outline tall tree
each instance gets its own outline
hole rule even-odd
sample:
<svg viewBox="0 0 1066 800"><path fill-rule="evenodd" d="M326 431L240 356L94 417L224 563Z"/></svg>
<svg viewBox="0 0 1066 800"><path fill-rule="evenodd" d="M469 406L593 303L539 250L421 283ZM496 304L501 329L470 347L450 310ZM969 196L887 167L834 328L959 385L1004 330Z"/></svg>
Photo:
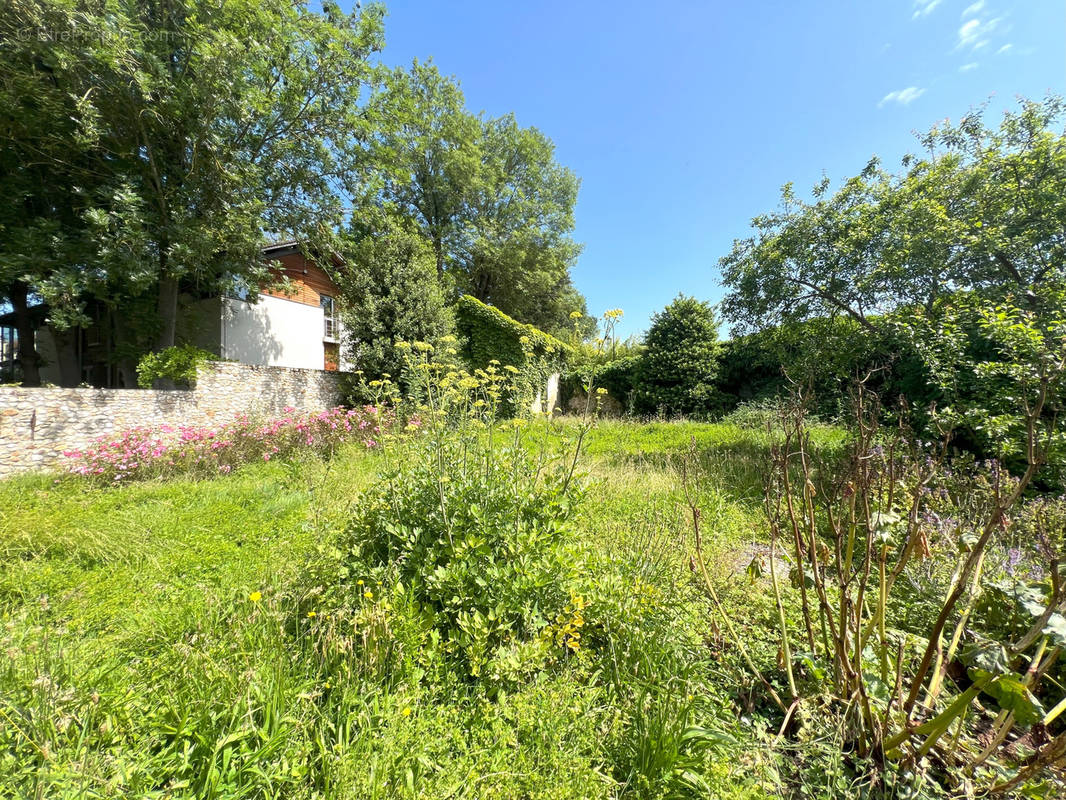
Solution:
<svg viewBox="0 0 1066 800"><path fill-rule="evenodd" d="M466 110L462 92L454 81L441 75L434 65L416 60L409 71L399 68L383 73L378 91L372 100L368 111L374 130L364 161L362 186L377 194L374 198L413 222L432 247L439 278L455 265L468 229L470 190L480 182L481 163L480 142L480 119Z"/></svg>
<svg viewBox="0 0 1066 800"><path fill-rule="evenodd" d="M780 211L754 220L755 235L738 243L720 263L729 292L723 306L736 331L765 329L779 324L817 320L823 335L807 337L804 378L822 378L827 365L852 377L895 360L892 371L881 376L894 395L902 393L916 406L915 424L955 431L956 442L982 452L1007 453L1021 441L1018 379L1047 365L1012 361L1023 349L994 321L1013 318L1049 353L1060 346L1066 278L1066 107L1059 97L1040 102L1024 101L995 128L985 127L982 108L954 124L943 123L921 138L927 157L907 157L899 174L887 174L875 162L832 194L822 183L812 203L800 202L787 186ZM1053 394L1039 404L1045 417L1061 416L1061 399Z"/></svg>
<svg viewBox="0 0 1066 800"><path fill-rule="evenodd" d="M0 137L0 194L6 199L0 206L0 300L13 308L19 340L18 359L25 384L38 384L40 360L34 345L34 332L38 322L29 307L45 293L56 298L58 329L80 319L80 304L73 296L80 297L99 276L79 269L92 240L85 217L88 191L98 182L79 144L84 144L78 119L81 97L70 91L48 39L58 14L43 6L15 6L13 15L0 18Z"/></svg>
<svg viewBox="0 0 1066 800"><path fill-rule="evenodd" d="M343 14L335 3L325 3L320 14L285 0L148 0L122 0L97 9L57 0L31 0L16 5L2 23L12 31L41 30L40 37L3 37L16 56L0 61L0 85L20 87L11 114L28 114L40 129L55 132L47 147L12 142L12 158L21 161L27 146L35 150L39 187L28 190L26 212L5 227L0 252L5 262L28 263L36 237L21 235L43 216L75 233L91 228L91 242L58 285L67 285L75 272L72 300L93 281L107 283L109 292L156 293L156 347L173 345L179 293L183 287L220 288L237 280L254 289L267 274L258 252L266 236L296 236L310 243L326 244L344 215L339 185L348 138L363 135L356 102L370 71L367 56L381 45L381 10L376 5L356 14ZM50 200L70 188L79 195L74 214L61 214L63 204ZM33 289L54 302L64 299L52 279ZM35 86L47 97L63 96L70 102L38 103Z"/></svg>
<svg viewBox="0 0 1066 800"><path fill-rule="evenodd" d="M572 285L569 272L582 248L571 239L579 181L572 171L555 162L553 142L536 128L520 128L512 114L483 122L481 138L482 168L480 181L471 188L471 226L473 235L464 256L459 288L523 321L554 333L566 327L570 311L585 311L584 303Z"/></svg>
<svg viewBox="0 0 1066 800"><path fill-rule="evenodd" d="M781 210L754 219L755 236L735 242L732 252L721 260L724 282L730 290L723 307L727 316L740 331L817 317L846 315L872 331L875 316L904 305L932 309L940 297L959 291L973 291L990 299L1033 292L1066 279L1066 141L1063 100L1052 97L1042 103L1024 101L1018 111L1006 114L998 130L984 127L981 109L963 118L957 125L945 124L932 129L921 141L930 155L922 159L907 157L900 175L888 174L874 162L832 194L827 181L817 186L813 203L802 202L786 185Z"/></svg>
<svg viewBox="0 0 1066 800"><path fill-rule="evenodd" d="M336 274L342 293L345 346L353 359L368 378L380 378L384 373L400 380L403 367L403 354L396 349L396 343L421 341L435 344L443 337L454 332L454 318L436 276L436 265L432 249L421 236L398 225L385 223L376 227L375 231L361 234L346 251L346 265Z"/></svg>
<svg viewBox="0 0 1066 800"><path fill-rule="evenodd" d="M447 288L470 294L523 321L546 328L564 329L570 312L585 307L570 279L570 270L580 250L571 235L579 181L572 172L556 163L552 141L535 128L521 128L511 114L491 120L467 111L460 87L430 64L415 62L410 70L387 71L369 109L375 128L365 162L363 181L372 201L412 221L433 249L439 276Z"/></svg>

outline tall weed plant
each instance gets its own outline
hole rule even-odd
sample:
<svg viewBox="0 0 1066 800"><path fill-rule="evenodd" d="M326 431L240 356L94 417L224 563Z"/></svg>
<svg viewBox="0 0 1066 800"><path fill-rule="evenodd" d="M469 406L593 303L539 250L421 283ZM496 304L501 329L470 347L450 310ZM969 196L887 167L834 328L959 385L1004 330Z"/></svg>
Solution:
<svg viewBox="0 0 1066 800"><path fill-rule="evenodd" d="M775 601L781 643L775 670L763 671L750 656L747 663L783 716L778 737L804 737L805 726L833 727L857 784L933 796L979 788L996 796L1024 789L1032 796L1051 796L1064 785L1049 769L1066 757L1066 732L1059 717L1066 708L1059 660L1066 643L1066 561L1054 529L1061 508L1054 500L1028 504L1024 493L1047 456L1049 423L1042 415L1047 388L1066 367L1060 360L1023 410L1027 438L1025 470L1013 475L1002 462L950 457L948 432L940 443L918 441L903 427L884 431L877 399L860 383L855 390L851 440L843 456L826 459L812 446L801 400L782 412L771 454L764 503L771 540L766 573ZM698 561L703 568L699 506L690 505ZM718 613L732 633L730 614L714 596ZM1014 531L1016 518L1032 535L1022 542Z"/></svg>
<svg viewBox="0 0 1066 800"><path fill-rule="evenodd" d="M580 649L583 629L582 554L573 537L575 512L584 492L577 473L576 442L558 446L558 437L527 435L528 427L549 422L528 416L505 420L499 416L524 391L515 368L494 364L471 373L456 366L447 351L437 357L431 344L401 344L417 403L405 408L413 438L384 437L386 467L376 485L363 496L334 554L336 575L323 581L357 601L377 590L401 593L424 625L425 646L440 653L458 673L473 679L486 677L493 693L505 690L547 663L567 657ZM382 402L405 405L392 383L376 380L370 388L380 393Z"/></svg>

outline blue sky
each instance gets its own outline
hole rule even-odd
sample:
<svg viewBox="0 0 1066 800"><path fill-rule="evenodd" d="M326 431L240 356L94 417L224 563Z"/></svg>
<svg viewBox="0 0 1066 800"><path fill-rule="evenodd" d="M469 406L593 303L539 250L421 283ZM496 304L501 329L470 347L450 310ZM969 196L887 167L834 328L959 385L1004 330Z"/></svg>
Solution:
<svg viewBox="0 0 1066 800"><path fill-rule="evenodd" d="M857 173L874 153L893 169L902 155L917 148L914 134L945 118L956 118L991 97L990 120L1021 96L1040 98L1050 91L1066 93L1066 4L1060 0L876 0L728 3L692 2L607 2L391 0L387 5L385 62L396 66L431 57L443 73L457 77L471 109L496 116L513 110L521 124L537 126L555 141L558 159L582 177L575 237L586 246L572 275L594 314L615 306L625 310L624 334L645 330L650 316L681 292L715 302L723 296L716 260L749 231L750 217L775 208L781 185L789 180L805 191L827 173L834 181Z"/></svg>

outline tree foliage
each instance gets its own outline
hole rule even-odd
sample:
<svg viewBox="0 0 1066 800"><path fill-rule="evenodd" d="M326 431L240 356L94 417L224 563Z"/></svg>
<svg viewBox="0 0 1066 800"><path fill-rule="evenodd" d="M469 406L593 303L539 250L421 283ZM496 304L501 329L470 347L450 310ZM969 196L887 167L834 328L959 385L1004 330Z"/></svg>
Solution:
<svg viewBox="0 0 1066 800"><path fill-rule="evenodd" d="M73 331L104 314L114 360L132 384L133 367L143 352L175 345L180 298L214 295L234 288L252 295L272 278L260 250L268 239L297 238L308 251L340 250L345 228L393 241L393 227L411 225L431 248L439 290L451 300L465 292L523 320L557 332L566 329L570 312L586 308L569 275L579 249L572 238L578 179L555 161L554 144L536 128L521 128L511 114L492 119L469 111L457 83L418 61L408 70L373 67L368 59L382 44L382 7L373 4L348 14L332 1L315 10L302 3L243 0L119 1L96 7L63 0L32 0L14 5L0 23L0 99L6 111L0 123L0 190L8 200L0 211L0 300L14 307L20 331L22 373L29 384L38 381L32 305L43 300L60 352L73 351ZM439 327L439 303L431 302L418 326L429 332ZM391 250L389 268L409 272L416 260ZM380 353L370 359L375 370L389 359ZM386 222L369 229L366 219Z"/></svg>
<svg viewBox="0 0 1066 800"><path fill-rule="evenodd" d="M715 384L720 348L718 340L718 323L710 304L680 294L670 305L653 316L638 367L638 381L634 399L637 410L647 413L661 412L673 415L704 415L718 411L719 395Z"/></svg>
<svg viewBox="0 0 1066 800"><path fill-rule="evenodd" d="M1061 99L1051 98L1041 103L1025 100L1018 111L1007 113L998 129L985 128L980 110L964 117L958 124L943 123L921 138L928 158L907 157L899 174L885 172L875 159L834 193L827 179L815 188L813 202L800 201L789 184L784 187L780 210L754 218L755 235L735 243L732 252L721 260L724 282L730 290L723 310L737 330L744 331L816 317L848 316L870 331L877 325L875 317L906 305L931 310L940 298L959 291L973 291L992 300L1029 293L1063 280L1066 247L1066 136L1062 130L1064 107Z"/></svg>
<svg viewBox="0 0 1066 800"><path fill-rule="evenodd" d="M348 14L329 2L318 12L281 0L118 2L99 7L54 0L29 0L5 13L0 88L6 106L3 191L16 202L6 205L0 233L0 283L7 298L20 284L49 304L49 324L59 329L83 322L86 298L98 298L117 310L130 298L154 296L156 313L151 330L141 332L146 344L162 348L174 344L179 292L218 291L238 283L254 292L268 276L259 251L267 237L285 235L313 244L328 244L344 212L338 181L350 139L361 131L356 102L371 69L367 58L381 43L381 8Z"/></svg>
<svg viewBox="0 0 1066 800"><path fill-rule="evenodd" d="M434 343L454 331L454 319L437 278L432 249L416 234L395 227L365 236L348 248L347 264L336 275L342 291L345 344L352 359L368 378L379 378L384 374L399 378L403 364L403 357L394 346L401 341Z"/></svg>
<svg viewBox="0 0 1066 800"><path fill-rule="evenodd" d="M1066 107L1058 97L1039 102L1024 101L995 128L985 127L980 109L955 124L938 125L921 139L927 157L907 157L899 174L887 174L875 161L832 194L826 181L817 186L813 202L801 202L786 185L781 210L754 219L755 235L737 243L721 263L729 293L723 305L737 331L821 325L824 335L811 335L784 367L810 380L834 371L838 377L862 378L870 369L890 367L873 382L884 392L907 397L928 434L952 431L956 442L988 454L1015 455L1025 432L1020 428L1027 370L1053 357L1060 340L1066 270ZM1041 407L1051 420L1060 417L1054 390ZM1017 342L1021 330L1028 339L1025 348Z"/></svg>
<svg viewBox="0 0 1066 800"><path fill-rule="evenodd" d="M557 333L567 330L571 311L585 311L584 299L572 285L569 272L581 248L571 239L579 180L570 170L556 163L553 142L538 129L520 127L512 114L493 119L468 111L459 85L439 73L434 64L415 62L409 70L397 69L385 73L367 112L373 128L361 182L366 202L381 206L413 222L434 251L438 275L448 288L475 297L524 322Z"/></svg>

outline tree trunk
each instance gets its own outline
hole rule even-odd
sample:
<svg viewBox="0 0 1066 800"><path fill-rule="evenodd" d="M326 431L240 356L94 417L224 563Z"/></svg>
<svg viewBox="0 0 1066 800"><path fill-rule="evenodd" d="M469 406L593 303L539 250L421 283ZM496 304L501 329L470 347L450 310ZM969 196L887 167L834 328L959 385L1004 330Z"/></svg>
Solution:
<svg viewBox="0 0 1066 800"><path fill-rule="evenodd" d="M157 309L161 328L156 344L158 351L175 345L176 332L178 297L178 279L163 272L159 284Z"/></svg>
<svg viewBox="0 0 1066 800"><path fill-rule="evenodd" d="M35 347L35 332L28 304L29 291L28 286L17 280L13 285L9 298L15 315L18 340L18 353L17 360L22 370L22 385L28 387L40 387L40 359Z"/></svg>
<svg viewBox="0 0 1066 800"><path fill-rule="evenodd" d="M129 331L124 315L111 310L108 314L107 320L112 353L120 352L128 353L134 345L139 344L130 342ZM138 388L136 364L131 358L124 357L116 361L115 367L117 373L116 377L115 388Z"/></svg>
<svg viewBox="0 0 1066 800"><path fill-rule="evenodd" d="M438 280L442 280L444 276L444 262L443 241L438 237L433 237L432 244L435 256L436 264L437 268Z"/></svg>
<svg viewBox="0 0 1066 800"><path fill-rule="evenodd" d="M73 327L61 331L52 329L52 333L55 344L60 375L60 385L66 388L78 386L82 382L81 365L77 347L81 328Z"/></svg>
<svg viewBox="0 0 1066 800"><path fill-rule="evenodd" d="M473 282L473 293L476 298L487 304L492 304L492 299L493 277L490 271L482 269L480 265L475 267L475 278Z"/></svg>

